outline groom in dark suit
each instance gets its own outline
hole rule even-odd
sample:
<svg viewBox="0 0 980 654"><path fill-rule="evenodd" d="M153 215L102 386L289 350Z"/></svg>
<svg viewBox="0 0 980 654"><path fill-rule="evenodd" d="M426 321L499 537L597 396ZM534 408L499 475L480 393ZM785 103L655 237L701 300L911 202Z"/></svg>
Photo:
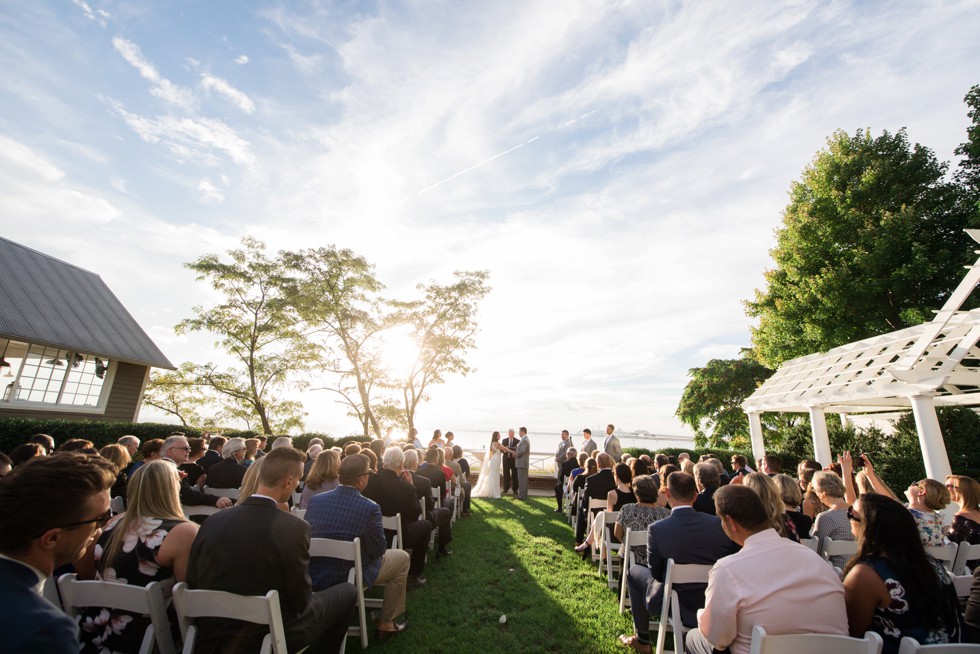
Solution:
<svg viewBox="0 0 980 654"><path fill-rule="evenodd" d="M0 485L0 627L0 651L11 654L32 653L77 654L79 647L76 622L40 595L41 584L59 567L80 558L91 542L98 538L109 517L109 489L117 478L112 464L100 457L68 452L49 457L37 457L14 468Z"/></svg>
<svg viewBox="0 0 980 654"><path fill-rule="evenodd" d="M735 552L736 546L723 531L720 519L715 516L695 511L692 506L697 496L696 481L690 474L675 472L668 477L666 494L671 507L671 515L650 525L648 532L647 556L648 566L633 565L628 572L628 584L635 635L620 635L620 641L626 646L640 652L650 653L649 626L650 614L661 611L663 599L663 584L667 561L672 558L677 564L714 564L718 559ZM697 626L696 611L704 606L706 584L683 584L672 587L678 592L682 621L685 626Z"/></svg>
<svg viewBox="0 0 980 654"><path fill-rule="evenodd" d="M312 593L309 569L310 526L307 522L278 508L278 502L285 502L295 490L302 475L305 454L291 447L281 447L264 456L257 492L240 504L208 517L192 545L187 573L187 584L192 588L219 590L242 595L264 595L273 588L278 591L288 650L297 651L309 644L309 654L339 652L352 617L357 595L354 585L343 583ZM201 628L196 652L229 651L258 651L266 628L260 625L227 619L212 618L199 620Z"/></svg>
<svg viewBox="0 0 980 654"><path fill-rule="evenodd" d="M516 459L514 455L504 451L502 464L503 470L503 484L501 490L502 495L507 493L512 488L515 495L518 494L518 480L516 463ZM511 428L508 432L508 436L503 442L503 446L513 450L518 446L520 440L515 437L515 431Z"/></svg>

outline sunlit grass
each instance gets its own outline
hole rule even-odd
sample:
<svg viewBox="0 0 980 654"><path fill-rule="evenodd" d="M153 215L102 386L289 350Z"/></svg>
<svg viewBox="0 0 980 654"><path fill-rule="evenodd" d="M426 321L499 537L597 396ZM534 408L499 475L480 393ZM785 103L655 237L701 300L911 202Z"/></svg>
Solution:
<svg viewBox="0 0 980 654"><path fill-rule="evenodd" d="M587 563L572 551L573 532L562 514L554 513L554 499L534 496L526 503L508 497L497 500L473 500L473 516L456 521L452 557L436 561L431 555L426 570L428 588L410 592L408 599L409 630L384 645L371 644L370 649L386 648L398 652L440 653L503 652L514 654L529 652L623 652L616 642L616 635L633 630L628 614L618 614L618 596L606 587L594 564ZM361 651L353 638L347 640L349 652ZM506 623L499 622L502 615L506 615Z"/></svg>

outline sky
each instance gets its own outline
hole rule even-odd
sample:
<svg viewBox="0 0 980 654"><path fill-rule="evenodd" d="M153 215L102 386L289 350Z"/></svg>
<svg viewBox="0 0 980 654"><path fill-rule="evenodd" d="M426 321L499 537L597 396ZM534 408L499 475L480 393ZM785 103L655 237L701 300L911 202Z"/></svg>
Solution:
<svg viewBox="0 0 980 654"><path fill-rule="evenodd" d="M952 163L968 123L963 97L980 79L980 1L945 1L538 2L134 2L87 0L0 2L0 235L98 273L173 363L219 360L210 334L175 335L173 326L216 297L182 265L206 253L224 253L249 234L275 250L337 245L368 258L391 297L410 298L419 282L450 282L454 270L489 270L492 292L481 305L477 346L467 357L476 372L449 378L417 413L419 429L502 429L520 423L535 431L604 427L682 435L692 433L674 415L689 370L715 358L735 358L751 341L743 304L762 283L789 188L835 129L908 130L909 137ZM307 429L342 435L358 429L326 391L295 392L307 411ZM142 421L162 417L144 409Z"/></svg>

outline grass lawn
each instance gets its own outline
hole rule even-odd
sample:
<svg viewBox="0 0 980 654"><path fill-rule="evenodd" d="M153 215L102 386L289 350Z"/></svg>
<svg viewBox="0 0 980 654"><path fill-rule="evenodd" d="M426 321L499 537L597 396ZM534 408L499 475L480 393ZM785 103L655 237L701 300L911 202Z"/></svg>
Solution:
<svg viewBox="0 0 980 654"><path fill-rule="evenodd" d="M606 588L605 577L599 578L596 564L587 563L572 551L573 533L563 514L554 513L555 503L551 497L532 497L526 503L507 496L498 500L472 500L472 517L457 520L454 526L453 556L437 561L430 555L426 570L428 588L410 592L407 599L409 630L382 645L375 644L372 632L370 650L385 649L398 652L462 654L484 652L519 654L530 652L571 652L577 654L596 652L626 652L615 640L619 633L633 633L629 613L618 614L618 595ZM347 652L361 651L359 640L348 637ZM506 624L501 624L500 615L506 615Z"/></svg>

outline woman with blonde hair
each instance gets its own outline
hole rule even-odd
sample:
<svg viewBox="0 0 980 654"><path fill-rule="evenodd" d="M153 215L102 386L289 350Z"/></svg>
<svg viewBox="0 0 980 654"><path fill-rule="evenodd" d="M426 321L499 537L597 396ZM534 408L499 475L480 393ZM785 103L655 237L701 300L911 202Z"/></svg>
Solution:
<svg viewBox="0 0 980 654"><path fill-rule="evenodd" d="M339 484L339 472L341 459L338 453L333 450L323 450L318 454L308 475L303 489L299 505L299 509L306 509L311 499L318 494L334 490Z"/></svg>
<svg viewBox="0 0 980 654"><path fill-rule="evenodd" d="M235 502L239 504L256 493L259 483L259 476L265 457L261 457L252 465L247 469L240 488L239 498ZM290 512L290 508L287 502L278 502L277 507L286 512Z"/></svg>
<svg viewBox="0 0 980 654"><path fill-rule="evenodd" d="M660 466L659 473L660 487L657 501L655 505L663 507L668 505L667 496L667 482L669 475L680 470L678 466L670 464Z"/></svg>
<svg viewBox="0 0 980 654"><path fill-rule="evenodd" d="M127 491L127 511L108 524L99 538L75 565L79 578L141 586L157 581L161 583L168 602L173 584L185 580L191 546L198 532L198 525L186 519L182 512L179 497L180 481L176 467L166 461L150 461L139 468L129 480ZM92 607L82 611L79 623L82 652L135 652L139 650L149 619L129 612Z"/></svg>
<svg viewBox="0 0 980 654"><path fill-rule="evenodd" d="M980 483L970 477L959 475L951 475L946 478L945 487L949 490L952 501L960 505L960 509L954 516L947 532L947 538L952 542L966 542L972 545L980 544L980 498ZM970 561L967 566L976 567L976 562Z"/></svg>
<svg viewBox="0 0 980 654"><path fill-rule="evenodd" d="M813 520L800 510L803 499L803 493L798 483L787 475L780 473L772 478L778 488L784 506L785 514L789 521L793 523L797 535L800 539L809 538Z"/></svg>
<svg viewBox="0 0 980 654"><path fill-rule="evenodd" d="M785 507L779 487L766 473L755 472L743 477L743 484L753 490L761 498L769 519L770 524L781 537L787 538L799 542L799 537L793 524L786 515Z"/></svg>
<svg viewBox="0 0 980 654"><path fill-rule="evenodd" d="M255 462L259 442L258 438L247 438L245 441L245 452L242 463L246 468Z"/></svg>

